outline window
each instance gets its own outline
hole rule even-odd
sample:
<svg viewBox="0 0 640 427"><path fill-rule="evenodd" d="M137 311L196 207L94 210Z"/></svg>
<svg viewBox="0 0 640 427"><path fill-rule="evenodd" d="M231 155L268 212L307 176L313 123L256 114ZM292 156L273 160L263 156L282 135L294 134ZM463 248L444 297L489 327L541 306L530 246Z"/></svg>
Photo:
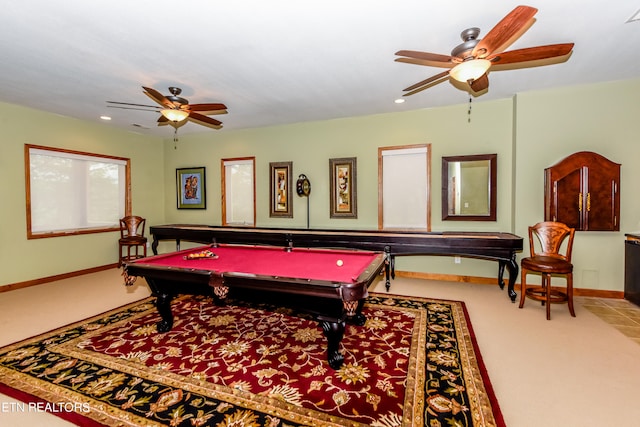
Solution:
<svg viewBox="0 0 640 427"><path fill-rule="evenodd" d="M222 183L222 225L254 226L256 217L255 200L255 157L246 157L248 158L221 159Z"/></svg>
<svg viewBox="0 0 640 427"><path fill-rule="evenodd" d="M379 229L401 229L430 231L431 227L430 198L430 174L431 152L429 144L391 147L379 147L378 152L379 184L378 223Z"/></svg>
<svg viewBox="0 0 640 427"><path fill-rule="evenodd" d="M25 144L25 165L27 222L27 238L30 239L75 234L83 234L119 230L119 219L130 212L130 159Z"/></svg>

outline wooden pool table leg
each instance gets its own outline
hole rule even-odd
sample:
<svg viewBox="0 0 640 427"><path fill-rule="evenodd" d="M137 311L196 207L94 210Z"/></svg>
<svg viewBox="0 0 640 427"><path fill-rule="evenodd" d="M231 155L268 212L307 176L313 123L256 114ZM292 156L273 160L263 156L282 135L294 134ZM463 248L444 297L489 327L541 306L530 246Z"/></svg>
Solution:
<svg viewBox="0 0 640 427"><path fill-rule="evenodd" d="M147 278L146 280L151 291L152 296L156 297L155 306L162 320L156 323L158 333L164 333L170 331L173 325L173 315L171 309L171 302L173 298L173 293L166 290L167 286L160 280L156 281L155 279Z"/></svg>
<svg viewBox="0 0 640 427"><path fill-rule="evenodd" d="M346 320L340 320L336 321L324 319L318 319L328 342L327 351L328 362L331 368L338 370L344 362L344 357L339 351L339 346L344 335L346 323L354 324L358 326L363 326L366 322L366 316L361 313L365 302L364 298L359 300L343 301L343 315Z"/></svg>
<svg viewBox="0 0 640 427"><path fill-rule="evenodd" d="M156 296L156 307L160 315L162 320L157 323L157 328L158 332L163 333L167 332L171 330L173 325L173 317L171 309L171 305L172 295L168 293L158 293Z"/></svg>
<svg viewBox="0 0 640 427"><path fill-rule="evenodd" d="M362 312L363 307L366 299L359 299L361 300L347 301L343 301L343 305L344 311L347 317L347 321L352 324L359 326L363 326L366 322L366 316Z"/></svg>
<svg viewBox="0 0 640 427"><path fill-rule="evenodd" d="M503 279L505 267L506 265L505 261L500 260L499 262L498 279L498 284L500 288L500 289L504 289L504 283Z"/></svg>
<svg viewBox="0 0 640 427"><path fill-rule="evenodd" d="M519 268L515 258L515 253L513 253L512 259L505 265L509 273L508 290L508 295L512 302L515 302L517 295L514 289L515 282L519 272Z"/></svg>
<svg viewBox="0 0 640 427"><path fill-rule="evenodd" d="M222 306L226 305L225 300L229 293L229 287L225 285L224 280L221 274L212 273L209 280L209 286L213 291L214 303L218 306Z"/></svg>
<svg viewBox="0 0 640 427"><path fill-rule="evenodd" d="M385 272L385 286L387 291L389 291L391 286L390 279L395 279L395 256L391 254L389 246L385 246L384 250L385 254L385 264L384 268Z"/></svg>
<svg viewBox="0 0 640 427"><path fill-rule="evenodd" d="M511 260L508 262L501 260L499 261L498 282L501 289L505 288L503 279L505 267L506 267L509 273L508 285L507 290L508 295L512 302L515 302L517 295L514 289L515 281L519 271L518 265L515 259L515 253L514 253Z"/></svg>
<svg viewBox="0 0 640 427"><path fill-rule="evenodd" d="M336 322L326 321L320 321L321 325L328 341L327 352L328 362L330 367L337 370L341 367L344 361L344 356L339 351L339 345L343 337L345 329L345 321Z"/></svg>

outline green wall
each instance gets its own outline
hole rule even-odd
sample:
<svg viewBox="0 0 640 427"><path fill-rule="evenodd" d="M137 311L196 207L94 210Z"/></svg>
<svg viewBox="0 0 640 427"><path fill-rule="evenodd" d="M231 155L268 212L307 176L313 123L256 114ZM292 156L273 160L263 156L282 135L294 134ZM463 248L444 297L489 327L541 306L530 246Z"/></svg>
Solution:
<svg viewBox="0 0 640 427"><path fill-rule="evenodd" d="M430 143L432 147L431 201L432 231L508 231L526 237L528 225L543 220L543 170L575 151L594 151L622 164L621 189L621 232L579 232L574 247L575 287L619 291L623 290L624 234L640 230L640 200L634 196L635 183L640 181L640 169L631 162L639 158L640 146L632 135L635 119L640 116L640 79L519 94L512 99L489 101L475 100L469 123L466 103L449 107L234 131L226 129L180 136L175 149L170 128L166 138L148 137L8 104L0 104L0 120L4 136L0 145L0 198L2 217L0 224L0 285L34 279L116 262L117 232L26 241L23 147L25 143L46 145L132 158L133 212L148 218L148 225L168 223L195 223L219 225L221 221L220 158L256 156L256 180L257 226L306 227L307 201L294 195L293 218L269 218L269 162L293 161L293 179L303 172L311 179L310 220L311 228L377 228L377 147ZM498 153L498 209L496 222L441 221L440 188L441 156ZM330 219L329 214L329 158L357 157L358 183L358 219ZM457 265L451 257L407 257L398 259L397 269L448 274L495 277L496 263L465 258ZM207 210L177 210L176 204L175 168L206 166ZM173 244L163 243L160 251L172 250ZM528 254L526 238L524 255Z"/></svg>

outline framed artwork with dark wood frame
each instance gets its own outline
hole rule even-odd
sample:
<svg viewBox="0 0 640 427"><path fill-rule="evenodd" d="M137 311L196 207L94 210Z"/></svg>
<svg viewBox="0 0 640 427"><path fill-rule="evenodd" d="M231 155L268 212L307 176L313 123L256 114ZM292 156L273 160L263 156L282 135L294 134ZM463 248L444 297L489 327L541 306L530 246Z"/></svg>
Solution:
<svg viewBox="0 0 640 427"><path fill-rule="evenodd" d="M182 168L176 169L177 209L206 209L205 172L205 167L196 167L192 168Z"/></svg>
<svg viewBox="0 0 640 427"><path fill-rule="evenodd" d="M329 160L330 172L330 218L357 218L357 164L355 156L348 158L338 158Z"/></svg>
<svg viewBox="0 0 640 427"><path fill-rule="evenodd" d="M442 157L442 220L469 221L496 221L497 179L497 154L484 154L480 155L470 155Z"/></svg>
<svg viewBox="0 0 640 427"><path fill-rule="evenodd" d="M273 162L269 163L270 175L270 187L271 191L270 200L270 217L284 217L289 218L293 217L292 194L292 162Z"/></svg>

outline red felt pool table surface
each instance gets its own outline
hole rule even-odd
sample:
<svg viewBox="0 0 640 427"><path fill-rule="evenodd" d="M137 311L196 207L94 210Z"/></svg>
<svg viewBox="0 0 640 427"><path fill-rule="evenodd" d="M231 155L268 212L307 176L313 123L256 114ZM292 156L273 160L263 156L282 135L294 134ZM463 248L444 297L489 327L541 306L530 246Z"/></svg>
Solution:
<svg viewBox="0 0 640 427"><path fill-rule="evenodd" d="M322 249L292 248L289 252L280 247L241 245L220 245L215 247L205 246L155 256L138 260L136 264L192 270L205 270L223 274L232 272L245 274L346 283L355 282L358 278L374 261L381 254L374 252L337 249ZM215 254L216 258L185 259L188 255L201 253L208 250ZM338 265L338 260L342 260L342 266Z"/></svg>

